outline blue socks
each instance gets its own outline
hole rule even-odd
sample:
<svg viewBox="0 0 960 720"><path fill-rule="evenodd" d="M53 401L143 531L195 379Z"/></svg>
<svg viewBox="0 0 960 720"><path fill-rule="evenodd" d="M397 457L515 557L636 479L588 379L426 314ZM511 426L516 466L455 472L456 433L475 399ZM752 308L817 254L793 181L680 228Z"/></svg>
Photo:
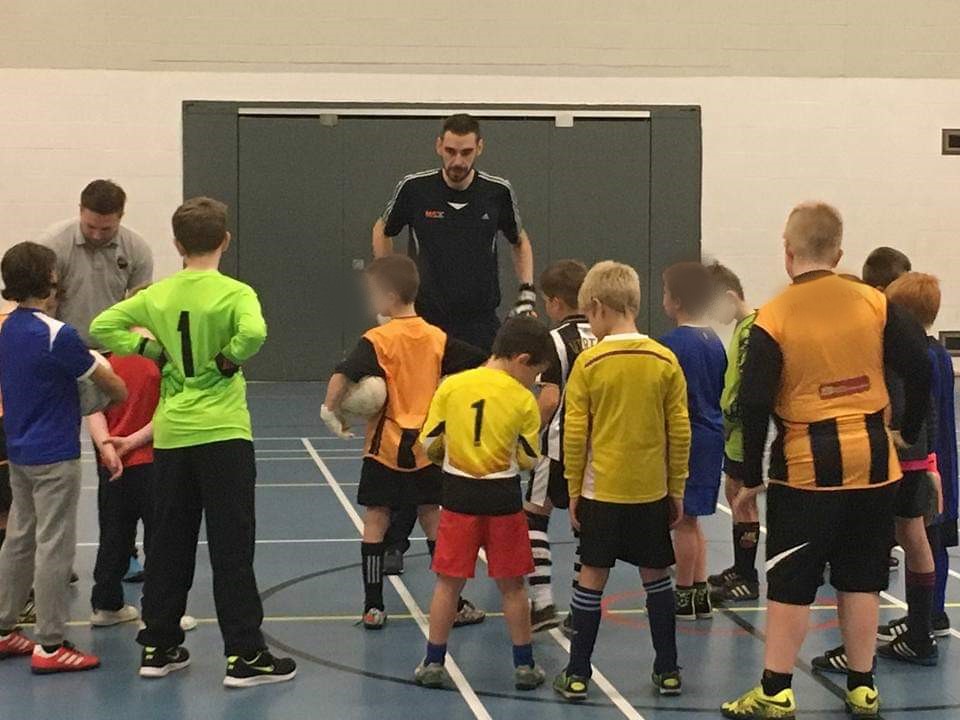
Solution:
<svg viewBox="0 0 960 720"><path fill-rule="evenodd" d="M572 622L574 634L571 644L569 663L567 669L568 674L587 678L591 676L591 660L600 624L602 591L577 586L574 591L571 606Z"/></svg>
<svg viewBox="0 0 960 720"><path fill-rule="evenodd" d="M513 645L513 657L514 667L519 667L524 666L533 667L534 665L533 651L532 644L528 644L522 645Z"/></svg>
<svg viewBox="0 0 960 720"><path fill-rule="evenodd" d="M676 635L676 615L675 598L671 579L666 577L643 585L646 595L646 606L655 655L654 672L661 673L678 670Z"/></svg>
<svg viewBox="0 0 960 720"><path fill-rule="evenodd" d="M447 644L435 645L427 641L425 663L426 665L435 664L444 664L447 648Z"/></svg>

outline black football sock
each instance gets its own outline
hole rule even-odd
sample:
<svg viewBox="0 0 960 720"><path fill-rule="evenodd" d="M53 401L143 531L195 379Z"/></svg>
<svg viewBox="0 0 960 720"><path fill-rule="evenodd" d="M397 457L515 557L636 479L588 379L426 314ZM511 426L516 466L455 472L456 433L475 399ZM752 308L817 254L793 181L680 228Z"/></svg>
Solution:
<svg viewBox="0 0 960 720"><path fill-rule="evenodd" d="M733 527L734 549L734 567L738 575L745 580L753 582L757 581L756 559L760 528L759 522L751 522L747 523L735 523Z"/></svg>
<svg viewBox="0 0 960 720"><path fill-rule="evenodd" d="M3 529L0 529L0 547L1 549L5 540L6 533L5 528L1 528Z"/></svg>
<svg viewBox="0 0 960 720"><path fill-rule="evenodd" d="M791 687L792 683L792 674L778 673L765 669L763 673L761 683L764 694L768 696L773 696Z"/></svg>
<svg viewBox="0 0 960 720"><path fill-rule="evenodd" d="M571 603L572 624L574 632L571 642L569 663L567 669L567 674L585 677L591 677L591 659L600 625L602 591L576 587Z"/></svg>
<svg viewBox="0 0 960 720"><path fill-rule="evenodd" d="M935 572L927 573L915 573L908 568L905 576L907 611L907 624L909 636L915 647L928 645L930 641L932 619L931 615L936 576Z"/></svg>
<svg viewBox="0 0 960 720"><path fill-rule="evenodd" d="M678 670L676 631L676 610L674 589L670 578L666 577L649 583L643 583L646 594L646 609L655 653L654 672L661 673Z"/></svg>
<svg viewBox="0 0 960 720"><path fill-rule="evenodd" d="M853 690L859 687L875 688L874 681L874 676L872 671L866 672L859 672L851 670L847 670L847 690Z"/></svg>
<svg viewBox="0 0 960 720"><path fill-rule="evenodd" d="M364 613L372 608L384 610L383 591L383 559L385 547L383 542L375 543L362 542L361 547L362 563L365 597Z"/></svg>
<svg viewBox="0 0 960 720"><path fill-rule="evenodd" d="M48 654L52 654L58 650L62 647L62 642L57 644L49 645L41 645L42 649Z"/></svg>

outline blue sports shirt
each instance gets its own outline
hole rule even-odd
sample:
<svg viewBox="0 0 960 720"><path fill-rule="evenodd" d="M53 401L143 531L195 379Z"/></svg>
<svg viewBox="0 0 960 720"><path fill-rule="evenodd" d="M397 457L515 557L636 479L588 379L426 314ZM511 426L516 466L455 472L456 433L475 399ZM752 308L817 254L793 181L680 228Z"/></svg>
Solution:
<svg viewBox="0 0 960 720"><path fill-rule="evenodd" d="M95 371L97 363L73 327L50 317L38 310L18 308L9 315L0 332L0 391L3 397L4 419L9 461L17 465L42 465L80 458L80 413L78 380L88 377Z"/></svg>

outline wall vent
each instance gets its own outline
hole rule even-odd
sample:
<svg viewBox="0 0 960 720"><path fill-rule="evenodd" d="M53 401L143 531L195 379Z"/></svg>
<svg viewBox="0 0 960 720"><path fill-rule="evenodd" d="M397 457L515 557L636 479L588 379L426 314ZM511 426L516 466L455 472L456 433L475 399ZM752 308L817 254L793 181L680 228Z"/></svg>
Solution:
<svg viewBox="0 0 960 720"><path fill-rule="evenodd" d="M960 129L942 129L942 155L960 155Z"/></svg>
<svg viewBox="0 0 960 720"><path fill-rule="evenodd" d="M940 331L939 336L940 341L952 356L960 356L960 331Z"/></svg>

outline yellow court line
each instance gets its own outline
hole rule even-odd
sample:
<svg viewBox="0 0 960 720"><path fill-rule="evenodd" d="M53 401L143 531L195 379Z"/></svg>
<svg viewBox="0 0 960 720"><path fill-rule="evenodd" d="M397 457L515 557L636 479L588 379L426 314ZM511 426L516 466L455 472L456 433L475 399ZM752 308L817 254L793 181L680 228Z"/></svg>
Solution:
<svg viewBox="0 0 960 720"><path fill-rule="evenodd" d="M264 618L264 622L273 623L293 623L300 622L309 623L342 622L359 623L359 618L357 614L321 614L313 615L268 616ZM645 610L641 608L629 609L609 610L604 612L613 615L646 615ZM729 608L737 612L763 613L767 610L766 606L744 606ZM407 613L391 613L388 617L392 620L413 620L413 616ZM827 611L836 610L836 605L813 605L810 609L816 611ZM83 620L68 621L67 625L75 627L89 626L89 621ZM197 618L198 624L217 624L217 618ZM887 603L879 605L881 609L894 609L903 610L900 605ZM503 618L503 612L487 612L486 616L492 618ZM945 603L946 608L960 608L960 602ZM718 608L718 612L723 612Z"/></svg>

